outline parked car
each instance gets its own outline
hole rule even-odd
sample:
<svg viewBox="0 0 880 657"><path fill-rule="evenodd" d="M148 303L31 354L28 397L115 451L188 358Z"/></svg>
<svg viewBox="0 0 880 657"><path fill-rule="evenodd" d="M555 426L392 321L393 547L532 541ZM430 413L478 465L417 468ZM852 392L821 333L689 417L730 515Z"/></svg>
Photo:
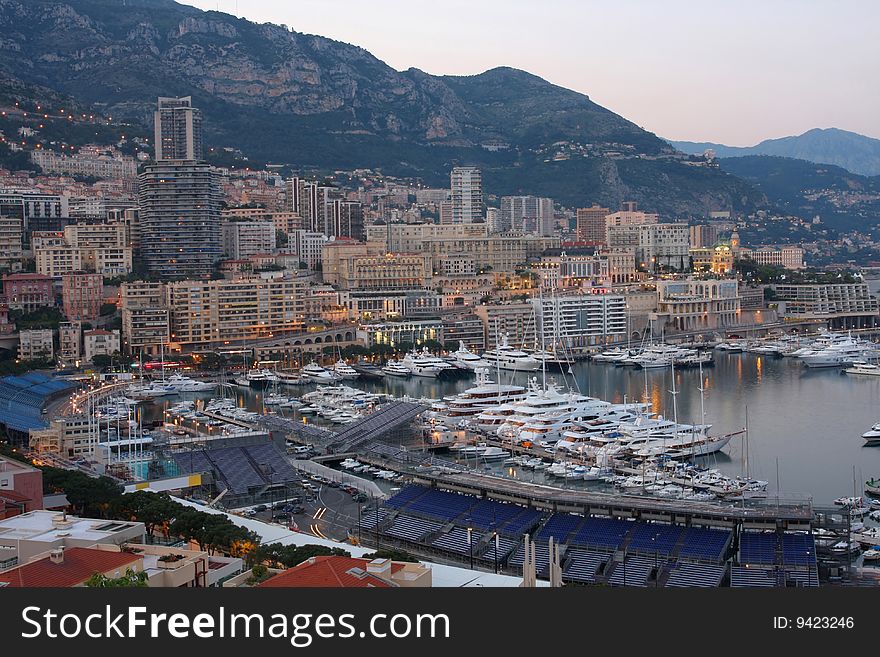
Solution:
<svg viewBox="0 0 880 657"><path fill-rule="evenodd" d="M268 509L267 505L263 504L261 504L254 507L253 510L258 513L261 512L267 511Z"/></svg>

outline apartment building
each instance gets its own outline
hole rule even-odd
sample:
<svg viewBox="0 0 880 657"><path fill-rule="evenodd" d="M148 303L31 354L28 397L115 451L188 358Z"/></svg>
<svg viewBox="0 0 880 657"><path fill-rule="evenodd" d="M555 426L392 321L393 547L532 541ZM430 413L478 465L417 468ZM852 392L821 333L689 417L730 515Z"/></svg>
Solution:
<svg viewBox="0 0 880 657"><path fill-rule="evenodd" d="M72 272L62 275L62 289L63 311L66 318L70 321L93 321L99 316L103 298L103 276L98 274L79 272Z"/></svg>
<svg viewBox="0 0 880 657"><path fill-rule="evenodd" d="M19 338L20 342L18 356L19 360L50 360L54 359L54 331L51 329L35 329L33 330L23 330L19 332Z"/></svg>
<svg viewBox="0 0 880 657"><path fill-rule="evenodd" d="M166 288L166 300L170 323L170 341L172 348L183 350L221 344L232 341L251 341L270 338L278 334L301 331L304 325L303 302L306 284L304 279L293 277L264 278L253 276L227 280L201 281L185 281L169 283Z"/></svg>
<svg viewBox="0 0 880 657"><path fill-rule="evenodd" d="M625 339L627 332L627 317L626 300L623 295L610 293L609 289L598 288L585 293L556 295L531 299L541 338L546 346L555 345L576 350L581 348Z"/></svg>
<svg viewBox="0 0 880 657"><path fill-rule="evenodd" d="M52 278L38 273L3 274L3 294L6 306L10 309L23 311L29 313L43 307L49 307L55 305L55 299Z"/></svg>
<svg viewBox="0 0 880 657"><path fill-rule="evenodd" d="M832 327L843 328L870 327L880 323L877 298L871 295L868 283L842 283L840 284L819 284L775 285L776 298L784 302L784 313L786 318L801 319L821 319L828 320Z"/></svg>
<svg viewBox="0 0 880 657"><path fill-rule="evenodd" d="M160 353L162 345L167 344L170 338L169 313L166 296L166 287L163 283L146 281L124 282L120 287L120 305L122 312L122 343L125 353L144 353L154 355Z"/></svg>
<svg viewBox="0 0 880 657"><path fill-rule="evenodd" d="M86 362L92 362L96 356L111 356L121 351L121 339L119 330L108 331L103 329L94 329L83 332L83 357Z"/></svg>
<svg viewBox="0 0 880 657"><path fill-rule="evenodd" d="M224 250L224 256L234 259L244 259L259 254L273 253L276 248L276 227L273 222L265 221L239 221L225 221L222 227Z"/></svg>

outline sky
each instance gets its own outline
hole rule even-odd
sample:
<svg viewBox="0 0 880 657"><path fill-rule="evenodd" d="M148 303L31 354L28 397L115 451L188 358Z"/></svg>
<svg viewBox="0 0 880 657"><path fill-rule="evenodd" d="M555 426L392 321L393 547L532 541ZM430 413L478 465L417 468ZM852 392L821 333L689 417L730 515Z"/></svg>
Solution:
<svg viewBox="0 0 880 657"><path fill-rule="evenodd" d="M319 35L360 46L399 71L413 66L432 74L471 75L500 65L520 68L578 92L663 138L747 146L768 138L799 134L812 128L838 127L880 139L880 3L875 0L743 0L732 2L692 0L178 0L205 10L219 10L255 21L283 24L299 32Z"/></svg>

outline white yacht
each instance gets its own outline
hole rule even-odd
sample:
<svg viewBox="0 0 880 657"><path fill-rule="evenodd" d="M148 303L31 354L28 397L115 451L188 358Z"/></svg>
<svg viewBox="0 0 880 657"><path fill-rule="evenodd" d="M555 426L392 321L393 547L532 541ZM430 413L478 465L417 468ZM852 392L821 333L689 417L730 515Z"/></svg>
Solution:
<svg viewBox="0 0 880 657"><path fill-rule="evenodd" d="M523 351L509 345L508 336L505 332L502 337L502 342L494 348L483 353L482 357L490 366L505 370L518 371L537 371L541 366L540 361Z"/></svg>
<svg viewBox="0 0 880 657"><path fill-rule="evenodd" d="M128 394L137 399L151 399L163 396L167 396L176 394L176 389L160 381L151 381L151 382L133 386L128 390Z"/></svg>
<svg viewBox="0 0 880 657"><path fill-rule="evenodd" d="M489 364L485 360L478 355L468 350L463 341L459 341L459 349L451 354L454 361L466 369L475 370L482 368L486 368Z"/></svg>
<svg viewBox="0 0 880 657"><path fill-rule="evenodd" d="M214 390L217 384L212 382L201 381L179 374L175 374L170 377L162 384L177 392L200 392Z"/></svg>
<svg viewBox="0 0 880 657"><path fill-rule="evenodd" d="M477 377L476 385L458 394L446 397L432 405L431 411L435 420L451 426L474 419L477 415L492 406L496 406L503 403L523 399L526 394L526 388L522 386L498 384L490 380L488 368L477 368L475 372Z"/></svg>
<svg viewBox="0 0 880 657"><path fill-rule="evenodd" d="M246 376L249 386L253 388L263 389L277 382L278 378L276 374L270 370L266 369L253 369L248 372Z"/></svg>
<svg viewBox="0 0 880 657"><path fill-rule="evenodd" d="M417 352L409 352L400 363L404 367L414 376L430 378L437 378L443 369L439 367L433 358L428 358Z"/></svg>
<svg viewBox="0 0 880 657"><path fill-rule="evenodd" d="M844 372L851 375L857 375L876 376L880 375L880 365L864 362L853 362L850 367L845 369Z"/></svg>
<svg viewBox="0 0 880 657"><path fill-rule="evenodd" d="M405 366L398 361L394 360L390 360L380 369L387 375L402 377L409 377L411 373L410 369Z"/></svg>
<svg viewBox="0 0 880 657"><path fill-rule="evenodd" d="M803 354L800 358L805 365L812 368L827 367L838 367L851 364L856 361L865 362L876 359L877 353L876 345L859 340L847 339L847 340L833 344L822 349Z"/></svg>
<svg viewBox="0 0 880 657"><path fill-rule="evenodd" d="M327 382L334 382L342 378L335 373L324 368L314 361L306 365L301 371L302 376L310 380L324 383Z"/></svg>
<svg viewBox="0 0 880 657"><path fill-rule="evenodd" d="M360 374L343 360L340 360L336 362L332 370L343 379L355 379L359 378Z"/></svg>
<svg viewBox="0 0 880 657"><path fill-rule="evenodd" d="M592 360L598 362L610 362L614 363L621 362L626 359L636 355L629 350L618 347L614 347L592 356Z"/></svg>
<svg viewBox="0 0 880 657"><path fill-rule="evenodd" d="M880 444L880 423L876 423L878 424L873 425L869 430L862 434L862 438L864 439L866 444L871 445Z"/></svg>
<svg viewBox="0 0 880 657"><path fill-rule="evenodd" d="M304 377L299 373L293 372L278 371L276 373L279 385L298 386L308 384L309 380Z"/></svg>

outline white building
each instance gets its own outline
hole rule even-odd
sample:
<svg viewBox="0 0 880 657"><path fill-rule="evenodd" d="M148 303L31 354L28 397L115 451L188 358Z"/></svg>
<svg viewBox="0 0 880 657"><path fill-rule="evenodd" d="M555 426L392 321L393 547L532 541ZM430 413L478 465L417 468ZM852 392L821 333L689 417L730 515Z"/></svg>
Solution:
<svg viewBox="0 0 880 657"><path fill-rule="evenodd" d="M657 223L639 226L639 242L636 248L636 256L638 264L647 271L657 271L663 269L670 269L681 271L689 269L689 225L681 223Z"/></svg>
<svg viewBox="0 0 880 657"><path fill-rule="evenodd" d="M276 228L274 222L268 221L227 221L222 226L223 234L224 252L227 257L234 259L244 259L260 254L272 253L276 247Z"/></svg>
<svg viewBox="0 0 880 657"><path fill-rule="evenodd" d="M543 340L548 349L554 345L564 348L579 348L625 339L627 331L626 302L624 295L612 294L605 289L598 288L590 293L569 294L532 299L538 326L538 336L543 335Z"/></svg>
<svg viewBox="0 0 880 657"><path fill-rule="evenodd" d="M299 262L304 262L307 268L314 270L318 264L322 262L322 247L328 241L328 237L322 233L303 230L296 230L288 233L288 242L287 251L295 255Z"/></svg>
<svg viewBox="0 0 880 657"><path fill-rule="evenodd" d="M94 329L83 333L84 345L84 361L91 362L96 355L103 355L110 356L120 351L121 343L120 334L118 330L108 331L101 329Z"/></svg>
<svg viewBox="0 0 880 657"><path fill-rule="evenodd" d="M19 334L20 344L18 357L22 360L50 360L54 358L54 333L52 329L36 329L32 330L22 330Z"/></svg>
<svg viewBox="0 0 880 657"><path fill-rule="evenodd" d="M483 221L483 196L481 171L476 167L453 167L451 174L451 197L452 207L451 224L464 224L475 223Z"/></svg>
<svg viewBox="0 0 880 657"><path fill-rule="evenodd" d="M657 282L658 317L665 320L673 330L688 331L723 328L738 325L741 306L741 299L738 292L738 283L736 279L714 279L702 280L687 279L683 280L662 280Z"/></svg>
<svg viewBox="0 0 880 657"><path fill-rule="evenodd" d="M549 198L544 198L527 195L528 196L506 196L501 198L501 214L500 223L503 230L542 235L551 235L554 223L554 213L553 200Z"/></svg>

